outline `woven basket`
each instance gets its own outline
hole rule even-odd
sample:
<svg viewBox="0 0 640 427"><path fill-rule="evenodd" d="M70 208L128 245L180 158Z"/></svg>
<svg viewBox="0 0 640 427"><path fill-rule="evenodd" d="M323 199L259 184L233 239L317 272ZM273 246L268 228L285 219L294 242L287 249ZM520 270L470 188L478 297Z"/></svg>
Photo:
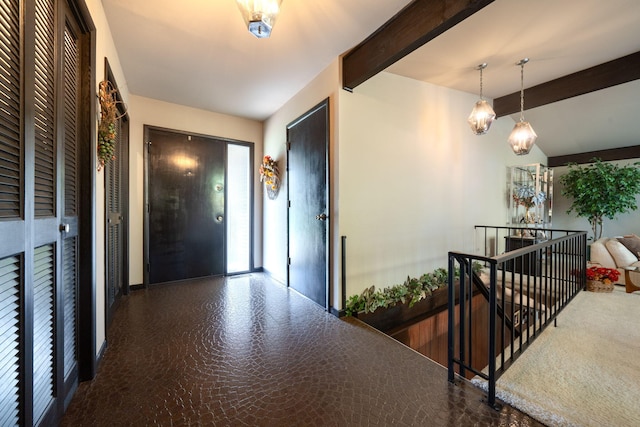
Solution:
<svg viewBox="0 0 640 427"><path fill-rule="evenodd" d="M614 284L612 283L606 284L600 281L591 280L587 280L587 290L592 292L596 292L605 293L612 292L614 288Z"/></svg>

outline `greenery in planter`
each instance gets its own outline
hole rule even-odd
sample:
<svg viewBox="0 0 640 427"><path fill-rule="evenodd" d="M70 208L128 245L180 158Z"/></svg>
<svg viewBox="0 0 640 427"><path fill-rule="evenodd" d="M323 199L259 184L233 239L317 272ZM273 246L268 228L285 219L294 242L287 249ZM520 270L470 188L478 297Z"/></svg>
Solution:
<svg viewBox="0 0 640 427"><path fill-rule="evenodd" d="M602 237L602 224L605 217L613 220L617 214L624 213L637 209L636 195L640 193L640 175L639 162L624 166L604 162L600 159L594 157L593 163L586 166L579 166L574 163L570 163L568 173L559 179L564 186L562 194L572 199L572 204L567 213L575 211L578 216L587 218L592 228L594 241Z"/></svg>
<svg viewBox="0 0 640 427"><path fill-rule="evenodd" d="M426 273L418 278L414 278L408 277L403 284L396 285L379 290L376 290L374 286L367 288L359 295L353 295L348 298L345 309L346 315L351 316L359 312L369 313L374 312L377 308L394 306L399 303L408 303L410 307L419 301L432 294L433 291L439 288L447 286L448 278L448 271L443 268L439 268L430 273ZM474 272L478 272L483 268L480 263L475 262L473 265ZM457 279L460 274L459 269L455 269L454 275Z"/></svg>

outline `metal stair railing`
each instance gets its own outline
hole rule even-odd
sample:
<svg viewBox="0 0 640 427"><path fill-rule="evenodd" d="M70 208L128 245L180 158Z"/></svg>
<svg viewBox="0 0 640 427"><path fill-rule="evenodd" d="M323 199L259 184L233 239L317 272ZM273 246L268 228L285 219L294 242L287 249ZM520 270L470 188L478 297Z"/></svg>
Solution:
<svg viewBox="0 0 640 427"><path fill-rule="evenodd" d="M488 405L497 409L502 406L496 402L496 382L503 373L556 317L578 292L586 287L586 231L573 232L564 230L554 230L559 237L546 240L493 256L477 255L458 252L448 252L449 281L448 324L448 380L453 383L458 375L465 379L470 372L474 379L486 383ZM480 342L472 332L476 321L488 324L487 342ZM459 303L456 308L454 272L460 268L459 287ZM480 360L486 360L486 364L474 366L474 354L481 349L486 349L486 355L478 354ZM504 229L507 237L514 231L507 227L493 227L477 226L483 228ZM480 300L472 298L475 288L485 297ZM483 267L481 274L476 273L474 267L479 262ZM479 303L488 304L488 309L483 311L477 308ZM494 253L504 248L495 247ZM551 230L547 230L550 237L554 235ZM496 238L494 243L504 241Z"/></svg>

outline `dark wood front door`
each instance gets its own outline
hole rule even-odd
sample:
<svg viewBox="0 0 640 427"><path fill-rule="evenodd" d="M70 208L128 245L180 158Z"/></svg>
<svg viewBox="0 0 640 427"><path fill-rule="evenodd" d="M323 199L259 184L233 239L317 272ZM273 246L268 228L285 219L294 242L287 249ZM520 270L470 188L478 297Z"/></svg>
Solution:
<svg viewBox="0 0 640 427"><path fill-rule="evenodd" d="M287 129L287 139L289 144L287 176L289 200L288 225L288 247L289 259L288 280L291 287L329 310L328 271L328 255L327 244L329 228L328 207L328 143L329 127L328 100L326 100L289 125Z"/></svg>
<svg viewBox="0 0 640 427"><path fill-rule="evenodd" d="M155 128L147 128L148 136L148 261L148 280L150 284L225 274L225 245L225 172L226 142L206 137L191 135Z"/></svg>

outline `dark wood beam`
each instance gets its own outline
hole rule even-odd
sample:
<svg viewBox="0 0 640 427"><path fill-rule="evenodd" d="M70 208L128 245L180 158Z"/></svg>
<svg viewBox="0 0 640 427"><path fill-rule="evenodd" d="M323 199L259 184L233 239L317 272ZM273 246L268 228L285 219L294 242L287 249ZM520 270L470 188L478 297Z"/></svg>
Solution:
<svg viewBox="0 0 640 427"><path fill-rule="evenodd" d="M640 51L626 56L532 87L524 90L525 104L525 109L530 109L617 85L640 79ZM498 117L520 112L520 91L494 99L493 107Z"/></svg>
<svg viewBox="0 0 640 427"><path fill-rule="evenodd" d="M554 167L565 166L569 163L583 164L592 163L593 158L598 158L604 161L612 161L632 159L636 159L640 158L640 145L626 147L595 151L569 155L549 157L547 163L549 167Z"/></svg>
<svg viewBox="0 0 640 427"><path fill-rule="evenodd" d="M343 88L350 91L356 87L413 51L457 24L494 1L495 0L414 0L361 43L355 47L343 57L342 62Z"/></svg>

